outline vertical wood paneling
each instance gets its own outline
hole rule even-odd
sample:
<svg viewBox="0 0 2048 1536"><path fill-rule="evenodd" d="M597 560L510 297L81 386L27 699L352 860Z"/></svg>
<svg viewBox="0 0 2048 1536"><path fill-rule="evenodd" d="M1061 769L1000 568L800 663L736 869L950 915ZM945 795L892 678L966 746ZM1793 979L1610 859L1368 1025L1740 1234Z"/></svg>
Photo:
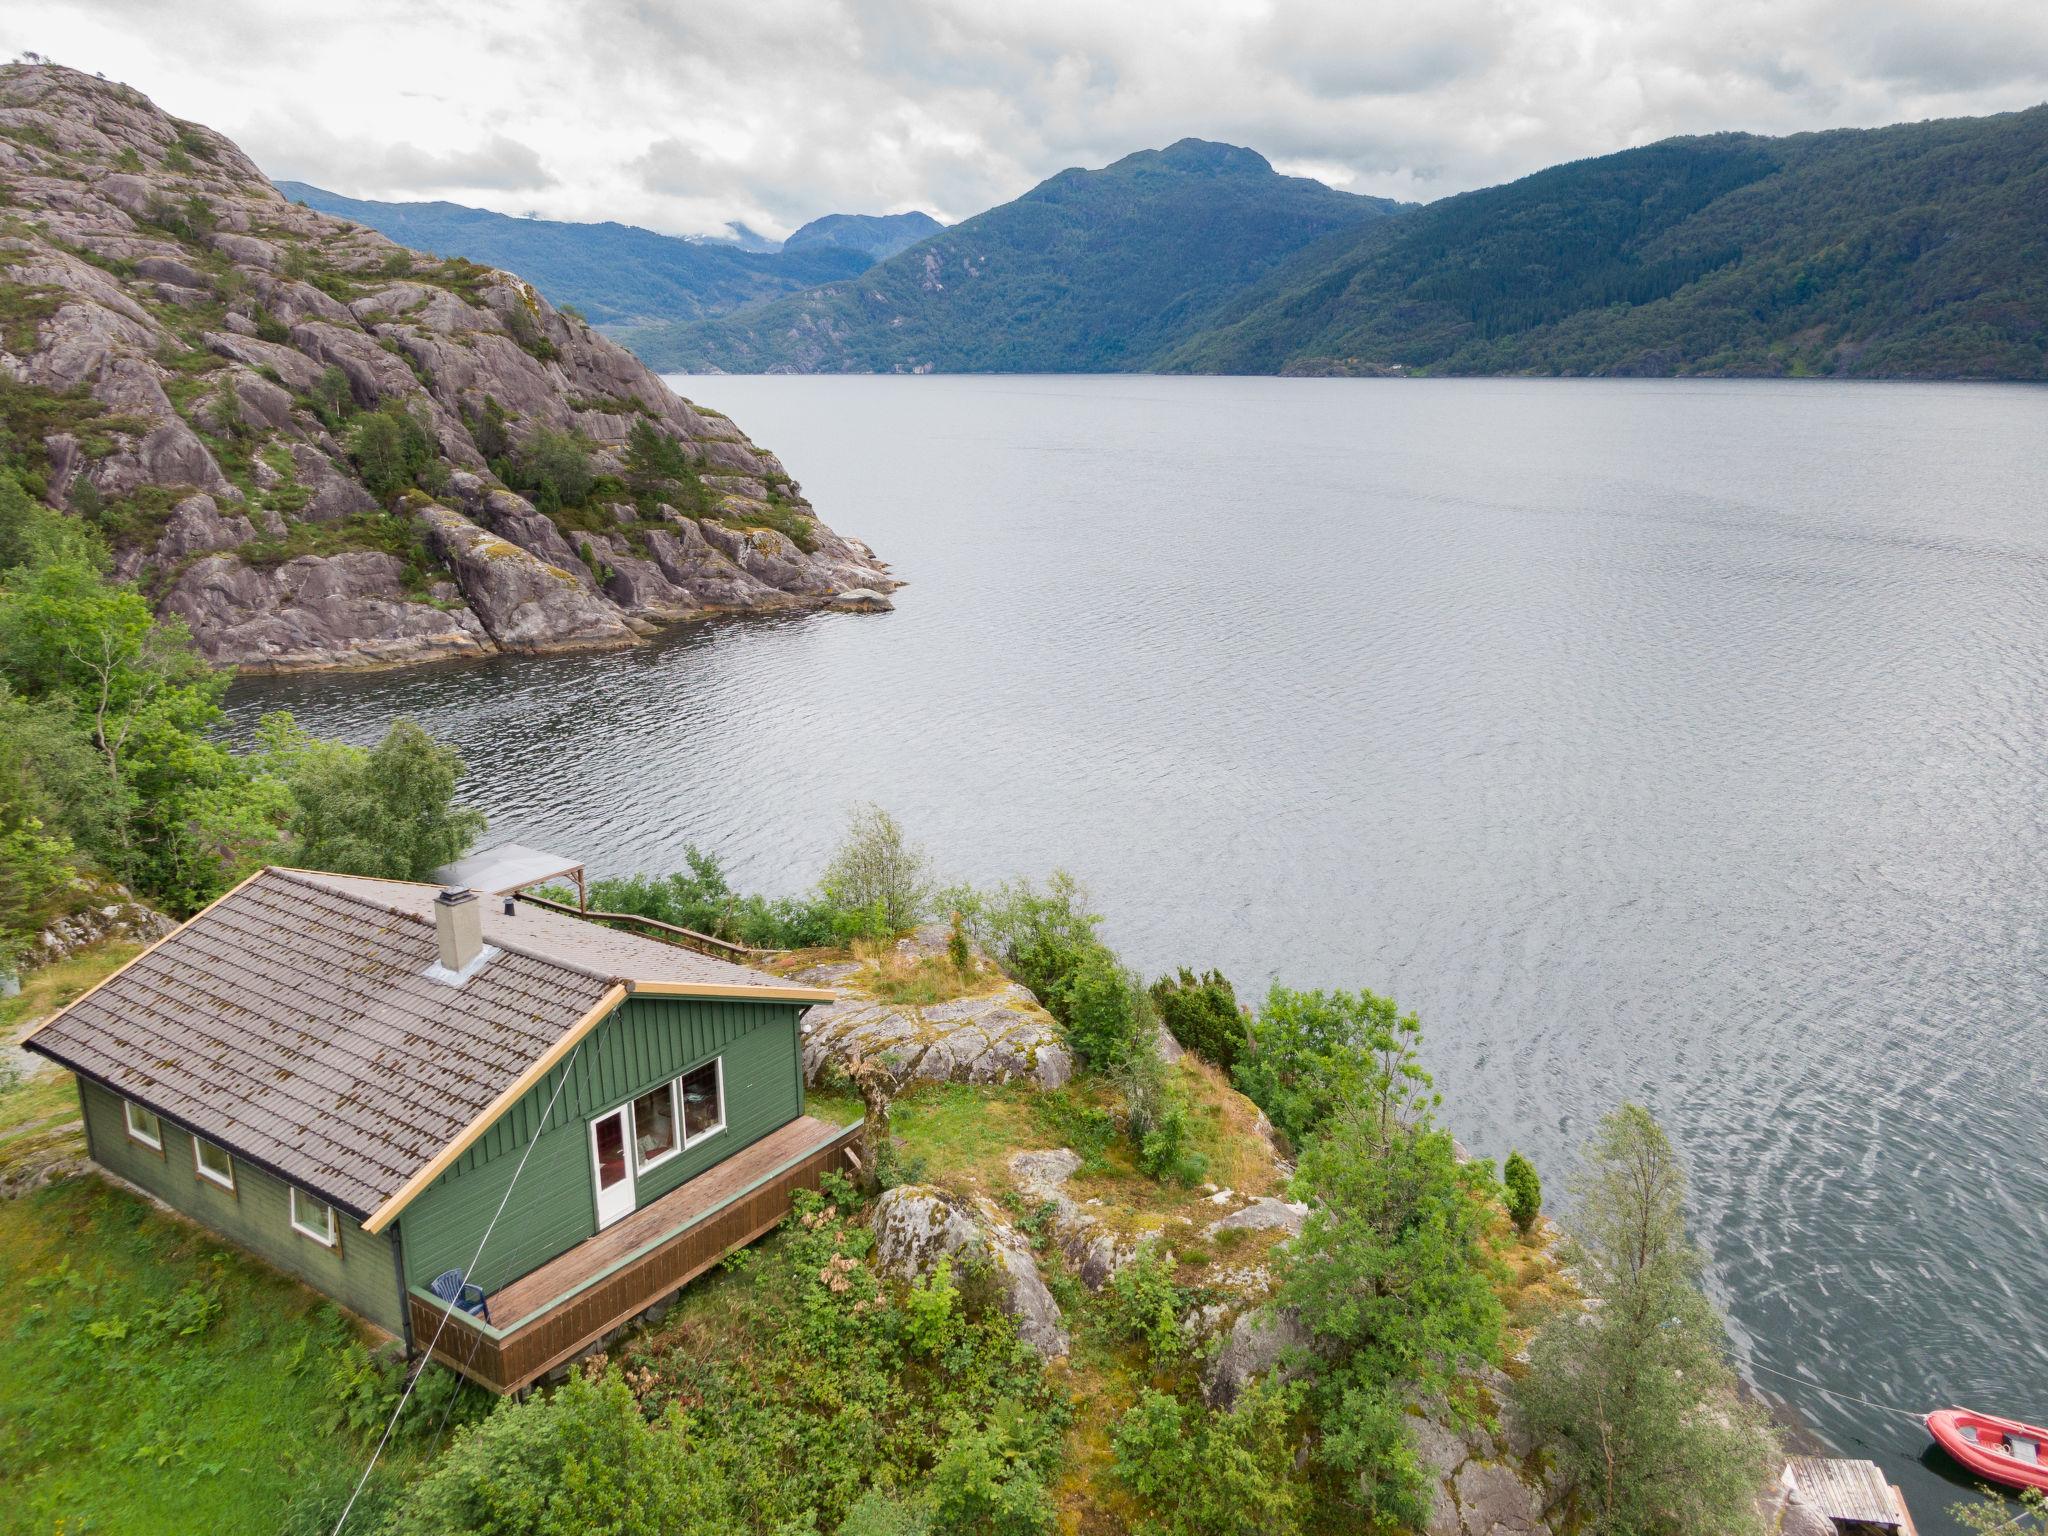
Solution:
<svg viewBox="0 0 2048 1536"><path fill-rule="evenodd" d="M643 1205L794 1119L802 1112L798 1005L633 996L595 1030L571 1059L532 1090L400 1216L409 1280L420 1285L446 1269L467 1267L521 1160L527 1157L511 1204L495 1228L471 1278L488 1292L595 1234L596 1223L587 1129L591 1119L717 1055L724 1057L727 1130L641 1176L636 1196ZM544 1128L535 1131L552 1096L556 1102Z"/></svg>

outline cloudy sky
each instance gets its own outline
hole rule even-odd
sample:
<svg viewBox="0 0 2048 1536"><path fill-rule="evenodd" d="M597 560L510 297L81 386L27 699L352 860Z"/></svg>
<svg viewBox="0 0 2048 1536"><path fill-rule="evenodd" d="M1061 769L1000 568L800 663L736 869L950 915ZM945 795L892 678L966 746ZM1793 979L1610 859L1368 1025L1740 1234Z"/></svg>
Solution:
<svg viewBox="0 0 2048 1536"><path fill-rule="evenodd" d="M1676 133L1735 128L1772 133L2014 109L2048 100L2048 0L922 0L327 0L14 0L0 9L0 54L27 49L137 85L169 110L228 132L271 174L370 198L437 198L571 219L614 218L674 233L713 233L734 219L778 236L817 213L928 210L950 221L1013 197L1049 174L1192 135L1251 145L1280 166L1350 190L1425 200Z"/></svg>

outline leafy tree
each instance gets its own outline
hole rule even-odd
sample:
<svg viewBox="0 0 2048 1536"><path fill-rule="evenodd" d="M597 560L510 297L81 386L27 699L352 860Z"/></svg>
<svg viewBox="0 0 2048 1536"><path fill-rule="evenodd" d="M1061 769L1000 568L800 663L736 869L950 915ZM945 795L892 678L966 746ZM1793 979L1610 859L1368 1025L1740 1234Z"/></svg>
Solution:
<svg viewBox="0 0 2048 1536"><path fill-rule="evenodd" d="M14 572L0 591L0 675L24 700L62 705L97 761L101 788L92 796L95 842L87 848L123 880L177 910L201 904L270 850L284 807L279 792L211 736L228 676L213 672L193 653L182 623L157 620L142 596L129 586L105 583L93 569L70 560Z"/></svg>
<svg viewBox="0 0 2048 1536"><path fill-rule="evenodd" d="M1246 1040L1247 1022L1229 980L1213 969L1198 977L1188 967L1182 967L1176 976L1162 976L1151 986L1151 997L1161 1019L1174 1039L1183 1047L1193 1050L1227 1073L1233 1069Z"/></svg>
<svg viewBox="0 0 2048 1536"><path fill-rule="evenodd" d="M0 468L0 572L67 562L102 570L106 563L105 546L91 525L45 506L26 491L12 472Z"/></svg>
<svg viewBox="0 0 2048 1536"><path fill-rule="evenodd" d="M486 394L480 408L469 419L473 440L480 454L493 471L503 478L512 448L508 414L494 396Z"/></svg>
<svg viewBox="0 0 2048 1536"><path fill-rule="evenodd" d="M437 741L410 719L395 720L377 746L370 749L310 737L285 713L265 716L258 732L263 763L289 790L291 806L287 828L292 841L290 857L307 867L352 874L419 881L468 851L486 826L482 813L453 804L464 764L454 747Z"/></svg>
<svg viewBox="0 0 2048 1536"><path fill-rule="evenodd" d="M909 843L896 819L877 805L858 806L850 815L847 833L820 880L820 889L829 902L842 913L878 912L888 933L900 932L913 926L929 911L932 893L928 859L922 851Z"/></svg>
<svg viewBox="0 0 2048 1536"><path fill-rule="evenodd" d="M572 434L542 427L536 429L512 452L510 485L528 495L542 513L554 513L566 507L580 507L587 501L598 477L585 443Z"/></svg>
<svg viewBox="0 0 2048 1536"><path fill-rule="evenodd" d="M435 490L445 471L438 458L438 446L430 429L418 414L399 401L389 399L376 409L358 416L349 436L348 453L366 487L381 501L388 502L413 487Z"/></svg>
<svg viewBox="0 0 2048 1536"><path fill-rule="evenodd" d="M311 392L312 410L329 430L337 430L354 411L355 403L348 376L337 366L329 365L316 379Z"/></svg>
<svg viewBox="0 0 2048 1536"><path fill-rule="evenodd" d="M1647 1110L1630 1102L1604 1118L1574 1185L1574 1244L1568 1256L1579 1268L1595 1308L1564 1313L1545 1326L1532 1346L1531 1368L1517 1389L1531 1429L1556 1442L1561 1465L1586 1504L1595 1530L1620 1536L1706 1536L1757 1530L1754 1497L1778 1461L1776 1441L1761 1410L1741 1398L1723 1355L1722 1327L1697 1282L1702 1259L1685 1234L1683 1173L1668 1139Z"/></svg>
<svg viewBox="0 0 2048 1536"><path fill-rule="evenodd" d="M636 503L644 510L664 500L675 501L677 488L686 484L694 475L687 455L679 443L644 417L638 417L630 431L626 455L625 482Z"/></svg>
<svg viewBox="0 0 2048 1536"><path fill-rule="evenodd" d="M1408 1445L1402 1391L1413 1385L1440 1392L1461 1364L1492 1359L1497 1351L1503 1311L1492 1287L1485 1239L1486 1215L1496 1194L1487 1164L1458 1162L1450 1134L1430 1124L1427 1078L1407 1060L1372 1069L1370 1087L1330 1120L1304 1149L1292 1189L1312 1207L1279 1294L1296 1309L1330 1361L1312 1388L1323 1432L1316 1459L1355 1485L1358 1499L1380 1519L1419 1526L1427 1516L1427 1487Z"/></svg>
<svg viewBox="0 0 2048 1536"><path fill-rule="evenodd" d="M1542 1199L1540 1179L1533 1164L1519 1151L1511 1150L1504 1166L1503 1179L1507 1208L1519 1231L1526 1235L1532 1230L1541 1211Z"/></svg>
<svg viewBox="0 0 2048 1536"><path fill-rule="evenodd" d="M990 1536L1038 1536L1055 1528L1057 1509L1035 1463L1045 1454L1045 1422L1014 1401L1005 1401L981 1424L963 1416L955 1421L954 1431L931 1472L930 1491L935 1525L942 1531L986 1533Z"/></svg>
<svg viewBox="0 0 2048 1536"><path fill-rule="evenodd" d="M1253 1384L1227 1412L1206 1412L1148 1387L1118 1423L1113 1434L1115 1475L1140 1502L1147 1515L1135 1529L1137 1536L1286 1536L1301 1529L1306 1500L1294 1472L1288 1424L1293 1395L1288 1388L1270 1382Z"/></svg>
<svg viewBox="0 0 2048 1536"><path fill-rule="evenodd" d="M1234 1073L1237 1085L1297 1147L1303 1145L1331 1116L1369 1095L1376 1101L1383 1120L1393 1111L1396 1093L1428 1082L1412 1052L1421 1028L1414 1014L1401 1014L1393 1000L1367 991L1291 991L1276 984L1249 1030L1247 1044Z"/></svg>
<svg viewBox="0 0 2048 1536"><path fill-rule="evenodd" d="M614 1371L595 1381L576 1373L556 1392L517 1403L507 1399L482 1423L462 1427L407 1502L395 1527L400 1536L443 1536L450 1531L488 1533L492 1536L578 1536L597 1530L616 1536L667 1536L694 1525L698 1511L696 1483L680 1426L672 1420L647 1425L630 1390Z"/></svg>
<svg viewBox="0 0 2048 1536"><path fill-rule="evenodd" d="M1949 1509L1950 1517L1960 1525L1983 1536L2048 1536L2048 1497L2039 1490L2028 1489L2013 1497L1985 1488L1982 1501L1952 1504Z"/></svg>
<svg viewBox="0 0 2048 1536"><path fill-rule="evenodd" d="M1112 1077L1125 1099L1129 1135L1136 1148L1139 1167L1152 1177L1185 1185L1196 1183L1207 1169L1205 1159L1192 1147L1193 1129L1188 1098L1179 1078L1161 1058L1148 1032L1134 1042L1127 1057L1115 1067Z"/></svg>
<svg viewBox="0 0 2048 1536"><path fill-rule="evenodd" d="M1082 962L1104 947L1095 932L1102 918L1089 910L1089 894L1069 872L1055 871L1042 890L1025 880L1008 882L989 893L962 891L949 893L947 899L959 914L964 927L1004 969L1057 1012L1055 1001L1065 992L1067 982Z"/></svg>
<svg viewBox="0 0 2048 1536"><path fill-rule="evenodd" d="M1154 1053L1151 1031L1154 1021L1150 1000L1136 976L1124 968L1106 947L1098 944L1088 950L1048 1003L1062 1024L1065 1039L1082 1066L1101 1072L1123 1067L1141 1053Z"/></svg>

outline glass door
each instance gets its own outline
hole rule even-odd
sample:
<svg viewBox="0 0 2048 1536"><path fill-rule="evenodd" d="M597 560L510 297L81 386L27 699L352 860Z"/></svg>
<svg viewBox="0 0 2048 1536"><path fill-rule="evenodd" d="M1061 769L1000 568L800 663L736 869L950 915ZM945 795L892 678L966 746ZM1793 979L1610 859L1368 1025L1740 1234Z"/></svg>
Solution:
<svg viewBox="0 0 2048 1536"><path fill-rule="evenodd" d="M631 1213L635 1206L634 1174L628 1153L629 1137L626 1107L622 1107L592 1122L591 1131L598 1228L602 1229Z"/></svg>

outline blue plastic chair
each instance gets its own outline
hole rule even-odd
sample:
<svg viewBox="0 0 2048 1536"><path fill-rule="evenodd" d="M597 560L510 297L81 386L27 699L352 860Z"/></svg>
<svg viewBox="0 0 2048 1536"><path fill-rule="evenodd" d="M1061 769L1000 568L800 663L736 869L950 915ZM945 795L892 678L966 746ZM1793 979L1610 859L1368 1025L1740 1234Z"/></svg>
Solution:
<svg viewBox="0 0 2048 1536"><path fill-rule="evenodd" d="M490 1322L487 1299L480 1287L465 1283L463 1272L457 1269L450 1269L435 1278L430 1285L431 1292L437 1297L467 1314L478 1317L486 1323Z"/></svg>

